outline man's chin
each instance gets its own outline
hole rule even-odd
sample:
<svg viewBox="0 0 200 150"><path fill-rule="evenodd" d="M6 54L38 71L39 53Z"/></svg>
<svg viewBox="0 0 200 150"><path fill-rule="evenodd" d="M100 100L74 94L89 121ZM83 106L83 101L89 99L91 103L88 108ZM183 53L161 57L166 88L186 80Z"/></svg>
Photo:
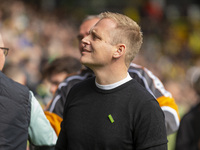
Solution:
<svg viewBox="0 0 200 150"><path fill-rule="evenodd" d="M91 65L88 63L81 62L82 64L83 65L90 68Z"/></svg>
<svg viewBox="0 0 200 150"><path fill-rule="evenodd" d="M88 62L80 61L82 65L83 65L91 69L92 64Z"/></svg>
<svg viewBox="0 0 200 150"><path fill-rule="evenodd" d="M88 64L88 61L86 57L82 56L81 55L80 61L83 65Z"/></svg>
<svg viewBox="0 0 200 150"><path fill-rule="evenodd" d="M89 59L86 57L82 56L80 59L81 64L82 64L87 67L90 68L93 66L94 66L95 63L90 59Z"/></svg>

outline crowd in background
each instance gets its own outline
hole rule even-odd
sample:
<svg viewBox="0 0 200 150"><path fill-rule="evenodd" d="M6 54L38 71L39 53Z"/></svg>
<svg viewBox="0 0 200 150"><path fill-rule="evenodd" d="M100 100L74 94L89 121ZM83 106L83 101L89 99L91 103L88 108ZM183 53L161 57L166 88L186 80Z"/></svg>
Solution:
<svg viewBox="0 0 200 150"><path fill-rule="evenodd" d="M140 53L134 61L144 66L150 70L161 79L165 86L173 95L177 103L183 107L186 112L192 105L196 103L196 96L191 86L192 78L196 66L200 66L200 60L199 62L200 52L200 9L198 5L191 4L184 7L184 11L177 9L179 7L175 5L164 5L158 1L142 1L139 8L128 6L124 8L123 13L134 19L141 25L143 33L144 39L143 45ZM10 51L6 61L6 66L13 64L25 73L27 80L26 85L42 100L46 95L45 88L42 87L42 71L46 63L47 63L61 56L73 56L79 59L78 43L76 38L79 24L82 21L79 15L76 19L60 17L60 16L50 11L45 12L39 11L21 1L3 1L0 6L0 31L4 38L5 46L10 48Z"/></svg>
<svg viewBox="0 0 200 150"><path fill-rule="evenodd" d="M30 7L26 6L23 2L15 1L11 3L2 3L0 6L0 24L1 32L4 38L5 45L10 48L9 56L6 61L5 69L9 64L13 64L23 70L26 75L27 79L27 86L37 95L43 95L44 93L40 87L40 83L42 78L42 70L47 63L58 57L68 55L78 57L79 53L76 39L77 31L73 25L67 20L61 20L52 14L45 15L35 11Z"/></svg>
<svg viewBox="0 0 200 150"><path fill-rule="evenodd" d="M179 10L177 5L165 5L158 3L163 1L149 0L151 1L141 1L138 8L130 5L124 8L122 12L138 22L142 28L144 39L143 45L139 55L138 55L134 61L144 66L150 70L162 80L167 90L171 92L176 101L179 106L180 115L182 116L192 106L197 102L197 97L191 85L196 67L200 67L200 63L199 59L200 55L200 7L197 5L191 4L184 7L184 10ZM87 13L77 16L77 18L59 16L53 11L48 11L44 12L33 7L21 1L2 1L0 7L0 31L2 34L6 47L10 48L9 54L6 60L5 71L8 66L13 65L24 73L26 77L26 84L41 101L41 104L46 104L45 100L49 95L48 91L45 86L42 77L43 70L48 62L50 62L56 58L63 56L73 56L79 59L80 53L79 55L77 36L78 27L82 18L79 16L84 16L88 15ZM11 75L16 73L10 72Z"/></svg>

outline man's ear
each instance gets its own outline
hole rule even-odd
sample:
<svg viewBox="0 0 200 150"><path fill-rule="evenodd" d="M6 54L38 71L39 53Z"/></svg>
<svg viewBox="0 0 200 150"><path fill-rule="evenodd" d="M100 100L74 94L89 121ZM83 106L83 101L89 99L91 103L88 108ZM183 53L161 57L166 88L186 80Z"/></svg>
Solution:
<svg viewBox="0 0 200 150"><path fill-rule="evenodd" d="M118 58L125 54L126 47L125 44L118 44L116 47L115 52L114 50L113 56L114 58Z"/></svg>

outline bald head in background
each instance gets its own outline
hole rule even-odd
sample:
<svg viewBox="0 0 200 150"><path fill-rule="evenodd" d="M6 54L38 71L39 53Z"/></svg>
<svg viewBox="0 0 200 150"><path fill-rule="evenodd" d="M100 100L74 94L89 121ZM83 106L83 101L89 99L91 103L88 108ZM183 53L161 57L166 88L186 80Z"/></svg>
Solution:
<svg viewBox="0 0 200 150"><path fill-rule="evenodd" d="M81 25L80 25L78 38L79 42L79 50L80 50L82 49L81 40L85 37L89 35L89 33L90 29L101 19L96 15L93 15L89 16L84 20L83 21Z"/></svg>

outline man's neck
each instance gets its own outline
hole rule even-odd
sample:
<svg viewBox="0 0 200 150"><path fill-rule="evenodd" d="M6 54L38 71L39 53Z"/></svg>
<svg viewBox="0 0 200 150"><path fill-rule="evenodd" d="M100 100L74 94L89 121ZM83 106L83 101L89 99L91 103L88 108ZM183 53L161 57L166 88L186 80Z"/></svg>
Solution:
<svg viewBox="0 0 200 150"><path fill-rule="evenodd" d="M127 77L127 72L128 72L127 68L123 67L125 68L120 68L114 67L116 68L106 68L93 70L96 76L96 82L101 85L106 85L115 83L124 79Z"/></svg>

